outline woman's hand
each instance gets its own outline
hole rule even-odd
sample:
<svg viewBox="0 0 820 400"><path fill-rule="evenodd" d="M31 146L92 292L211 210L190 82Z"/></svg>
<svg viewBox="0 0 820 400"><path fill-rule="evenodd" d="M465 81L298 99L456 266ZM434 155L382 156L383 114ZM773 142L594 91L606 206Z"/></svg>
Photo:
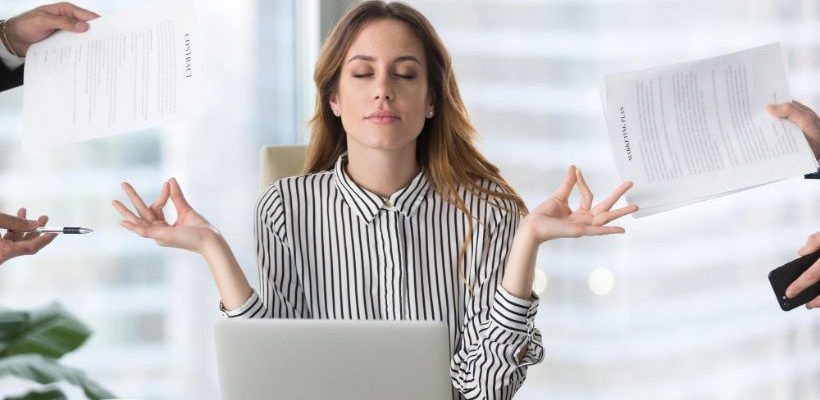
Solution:
<svg viewBox="0 0 820 400"><path fill-rule="evenodd" d="M203 217L194 210L186 200L176 180L172 178L164 183L160 195L150 207L146 205L139 195L129 183L123 182L122 187L134 206L138 214L137 216L118 200L114 200L112 204L125 219L119 224L143 237L153 239L160 246L180 248L203 254L207 245L220 237L220 232ZM177 219L173 224L169 224L163 213L163 209L169 197L173 203L177 213Z"/></svg>
<svg viewBox="0 0 820 400"><path fill-rule="evenodd" d="M523 219L515 236L507 263L502 285L510 294L521 299L531 298L538 246L545 241L560 238L623 233L625 229L605 224L638 210L638 205L629 205L620 209L610 210L632 185L632 182L624 182L608 197L596 206L592 206L593 196L580 171L571 165L564 180L554 194ZM581 196L581 204L575 211L569 206L568 197L577 183Z"/></svg>
<svg viewBox="0 0 820 400"><path fill-rule="evenodd" d="M571 165L563 182L550 198L545 201L522 220L522 227L535 243L539 244L551 239L624 233L624 229L616 226L605 226L610 222L638 210L638 205L630 205L614 210L610 210L614 205L632 186L632 182L624 182L606 199L593 207L593 195L586 183L580 170ZM577 209L573 210L568 203L569 196L577 183L581 196L581 203Z"/></svg>
<svg viewBox="0 0 820 400"><path fill-rule="evenodd" d="M820 119L816 113L808 107L797 101L793 101L785 103L768 105L767 111L772 115L781 118L787 118L801 129L805 136L816 158L820 159Z"/></svg>

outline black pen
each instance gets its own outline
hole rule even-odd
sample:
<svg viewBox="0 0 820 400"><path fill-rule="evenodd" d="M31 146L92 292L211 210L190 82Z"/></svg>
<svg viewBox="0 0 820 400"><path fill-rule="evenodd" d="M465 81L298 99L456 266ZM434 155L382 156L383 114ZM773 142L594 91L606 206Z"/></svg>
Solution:
<svg viewBox="0 0 820 400"><path fill-rule="evenodd" d="M51 233L74 234L85 234L93 232L93 230L88 228L76 227L39 227L35 229L35 232L42 233Z"/></svg>

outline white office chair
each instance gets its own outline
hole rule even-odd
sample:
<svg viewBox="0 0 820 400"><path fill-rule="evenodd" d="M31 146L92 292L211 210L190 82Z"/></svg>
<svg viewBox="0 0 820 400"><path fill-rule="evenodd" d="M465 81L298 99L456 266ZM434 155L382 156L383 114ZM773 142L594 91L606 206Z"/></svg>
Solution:
<svg viewBox="0 0 820 400"><path fill-rule="evenodd" d="M305 159L307 146L263 146L260 153L260 179L261 189L265 188L275 181L282 178L301 174Z"/></svg>

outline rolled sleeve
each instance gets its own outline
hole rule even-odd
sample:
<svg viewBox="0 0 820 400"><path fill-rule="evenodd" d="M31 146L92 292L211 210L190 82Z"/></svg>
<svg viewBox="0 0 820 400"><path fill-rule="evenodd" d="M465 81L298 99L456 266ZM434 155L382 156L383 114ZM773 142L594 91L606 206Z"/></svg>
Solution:
<svg viewBox="0 0 820 400"><path fill-rule="evenodd" d="M247 301L240 306L231 310L227 310L222 302L219 303L219 308L223 317L227 318L252 317L262 309L263 305L256 291L254 289L251 295Z"/></svg>

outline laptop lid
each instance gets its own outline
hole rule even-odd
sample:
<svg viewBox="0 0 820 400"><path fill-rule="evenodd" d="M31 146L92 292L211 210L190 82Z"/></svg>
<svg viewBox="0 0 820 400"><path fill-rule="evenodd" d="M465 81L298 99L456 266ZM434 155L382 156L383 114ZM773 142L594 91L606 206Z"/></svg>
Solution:
<svg viewBox="0 0 820 400"><path fill-rule="evenodd" d="M217 321L215 329L218 369L223 400L280 399L336 399L340 400L385 399L451 399L452 393L449 371L450 352L446 325L442 322L426 321L377 321L266 319L225 319Z"/></svg>

